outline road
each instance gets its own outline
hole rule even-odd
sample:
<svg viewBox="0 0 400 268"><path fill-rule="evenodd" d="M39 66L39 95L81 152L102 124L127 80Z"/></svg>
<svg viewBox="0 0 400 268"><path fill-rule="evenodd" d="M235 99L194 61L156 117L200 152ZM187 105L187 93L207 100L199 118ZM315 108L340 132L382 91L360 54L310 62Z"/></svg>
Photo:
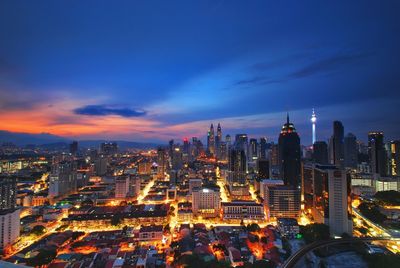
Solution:
<svg viewBox="0 0 400 268"><path fill-rule="evenodd" d="M333 239L321 241L317 241L303 247L299 250L290 256L281 267L282 268L293 268L302 257L303 257L309 252L322 247L343 244L347 244L359 242L386 241L400 241L400 239L396 238L389 238L371 237L368 237L364 238L349 238Z"/></svg>

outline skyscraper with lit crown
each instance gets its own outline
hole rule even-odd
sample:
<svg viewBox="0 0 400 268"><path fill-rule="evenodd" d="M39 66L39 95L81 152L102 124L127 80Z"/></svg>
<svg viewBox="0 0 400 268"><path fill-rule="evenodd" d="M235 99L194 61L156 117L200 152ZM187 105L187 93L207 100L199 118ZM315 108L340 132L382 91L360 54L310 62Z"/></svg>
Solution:
<svg viewBox="0 0 400 268"><path fill-rule="evenodd" d="M317 119L314 109L313 109L311 118L312 126L312 143L313 145L316 141L316 123Z"/></svg>
<svg viewBox="0 0 400 268"><path fill-rule="evenodd" d="M207 150L210 155L215 156L215 134L213 124L211 124L210 129L208 133L207 140Z"/></svg>

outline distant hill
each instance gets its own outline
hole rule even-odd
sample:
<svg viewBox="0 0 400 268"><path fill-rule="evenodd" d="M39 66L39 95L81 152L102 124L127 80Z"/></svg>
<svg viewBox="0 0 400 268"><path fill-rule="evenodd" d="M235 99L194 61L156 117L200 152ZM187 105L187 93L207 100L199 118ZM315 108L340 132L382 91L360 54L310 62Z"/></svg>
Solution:
<svg viewBox="0 0 400 268"><path fill-rule="evenodd" d="M34 144L47 149L67 149L69 145L73 139L63 137L47 133L34 134L26 133L9 132L9 131L0 130L0 144L6 142L10 142L18 146L23 146L30 145ZM145 143L128 141L116 140L78 140L79 147L90 148L98 148L102 142L107 142L111 141L116 142L121 149L133 148L140 149L146 149L155 148L161 145L160 144L154 143Z"/></svg>
<svg viewBox="0 0 400 268"><path fill-rule="evenodd" d="M18 146L24 146L28 144L35 144L37 145L53 143L66 142L69 140L63 137L62 137L47 133L34 134L26 133L11 132L2 130L0 130L0 143L6 142L10 142L13 143Z"/></svg>

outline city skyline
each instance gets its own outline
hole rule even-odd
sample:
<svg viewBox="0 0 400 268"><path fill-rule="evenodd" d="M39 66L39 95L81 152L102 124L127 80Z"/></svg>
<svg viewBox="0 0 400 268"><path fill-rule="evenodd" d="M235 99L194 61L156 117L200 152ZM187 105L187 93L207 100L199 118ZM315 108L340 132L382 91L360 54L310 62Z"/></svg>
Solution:
<svg viewBox="0 0 400 268"><path fill-rule="evenodd" d="M224 134L248 133L250 138L265 136L276 141L288 110L304 145L311 145L311 112L314 107L318 117L317 128L317 140L328 140L332 132L332 121L339 120L343 123L346 135L349 131L365 142L370 130L384 131L386 140L398 138L400 121L395 115L400 104L399 87L399 59L398 2L360 4L356 3L337 4L333 6L321 3L292 3L295 13L280 4L254 1L251 5L240 2L159 3L155 7L148 3L121 2L119 6L103 4L80 4L78 10L75 3L57 3L44 1L39 3L25 2L23 6L12 2L1 2L0 7L0 36L4 37L0 45L0 108L1 130L28 133L48 133L78 140L96 139L165 142L170 139L197 136L204 140L210 123L221 123Z"/></svg>

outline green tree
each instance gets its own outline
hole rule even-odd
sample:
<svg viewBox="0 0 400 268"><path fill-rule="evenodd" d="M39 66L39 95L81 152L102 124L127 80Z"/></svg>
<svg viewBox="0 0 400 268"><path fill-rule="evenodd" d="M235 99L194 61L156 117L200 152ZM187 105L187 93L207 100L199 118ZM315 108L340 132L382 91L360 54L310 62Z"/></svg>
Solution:
<svg viewBox="0 0 400 268"><path fill-rule="evenodd" d="M119 225L122 221L121 217L119 216L121 215L116 215L118 214L114 215L115 216L111 218L111 225L115 226Z"/></svg>
<svg viewBox="0 0 400 268"><path fill-rule="evenodd" d="M305 226L301 226L301 228L300 232L302 233L304 238L307 243L311 243L315 241L324 240L330 239L330 235L329 226L328 226L324 224L317 223L313 223Z"/></svg>
<svg viewBox="0 0 400 268"><path fill-rule="evenodd" d="M42 225L37 225L33 227L31 231L31 234L33 234L37 236L43 235L46 231L46 228Z"/></svg>
<svg viewBox="0 0 400 268"><path fill-rule="evenodd" d="M247 227L247 230L250 232L256 232L262 229L260 227L258 224L254 223L251 223L253 224L249 224Z"/></svg>

